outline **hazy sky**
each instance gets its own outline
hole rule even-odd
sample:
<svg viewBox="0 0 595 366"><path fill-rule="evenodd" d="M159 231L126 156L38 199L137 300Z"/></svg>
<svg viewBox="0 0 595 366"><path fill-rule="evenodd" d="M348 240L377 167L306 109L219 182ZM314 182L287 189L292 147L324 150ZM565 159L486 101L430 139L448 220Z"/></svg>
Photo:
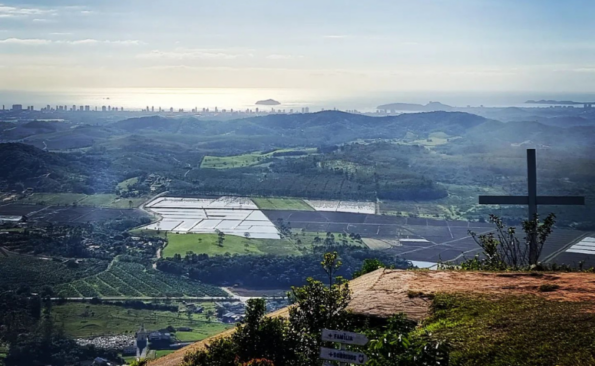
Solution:
<svg viewBox="0 0 595 366"><path fill-rule="evenodd" d="M92 87L275 87L357 90L451 90L571 92L595 92L595 0L356 0L168 0L20 1L0 0L0 89L38 89Z"/></svg>

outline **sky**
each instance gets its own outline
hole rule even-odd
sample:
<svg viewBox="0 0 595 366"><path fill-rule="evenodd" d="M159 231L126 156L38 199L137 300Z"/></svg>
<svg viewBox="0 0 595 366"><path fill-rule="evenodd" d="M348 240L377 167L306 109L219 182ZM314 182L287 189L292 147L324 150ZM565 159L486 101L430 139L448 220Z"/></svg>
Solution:
<svg viewBox="0 0 595 366"><path fill-rule="evenodd" d="M388 90L483 91L527 91L595 93L595 0L381 0L234 0L104 0L84 1L42 0L26 1L0 0L0 89L43 90L83 88L289 88L376 91Z"/></svg>

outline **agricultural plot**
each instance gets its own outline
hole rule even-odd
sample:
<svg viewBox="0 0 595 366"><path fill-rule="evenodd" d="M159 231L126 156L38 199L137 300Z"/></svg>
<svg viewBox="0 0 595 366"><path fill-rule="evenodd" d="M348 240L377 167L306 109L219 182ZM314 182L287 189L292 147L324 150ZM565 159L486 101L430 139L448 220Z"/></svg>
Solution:
<svg viewBox="0 0 595 366"><path fill-rule="evenodd" d="M551 236L552 241L556 241L562 243L568 243L566 246L561 248L548 240L544 246L542 258L545 257L547 262L554 262L560 264L565 264L577 267L582 263L583 268L588 268L595 267L595 233L591 232L586 233L569 230L554 230ZM582 235L577 235L577 233Z"/></svg>
<svg viewBox="0 0 595 366"><path fill-rule="evenodd" d="M314 208L307 204L304 200L291 198L251 198L260 210L285 210L308 211L314 211Z"/></svg>
<svg viewBox="0 0 595 366"><path fill-rule="evenodd" d="M274 157L287 157L291 155L284 156L281 154L285 153L302 151L305 153L311 153L316 152L316 149L283 149L265 153L257 152L246 154L230 156L224 156L220 157L216 156L205 156L202 161L200 168L207 169L222 169L241 168L253 166L261 164Z"/></svg>
<svg viewBox="0 0 595 366"><path fill-rule="evenodd" d="M375 214L376 210L375 202L355 201L334 201L312 200L306 200L305 202L312 207L317 211L341 212L352 213Z"/></svg>
<svg viewBox="0 0 595 366"><path fill-rule="evenodd" d="M377 239L366 238L363 238L363 241L370 249L375 250L389 249L393 246L386 241Z"/></svg>
<svg viewBox="0 0 595 366"><path fill-rule="evenodd" d="M53 222L74 224L109 220L122 218L137 219L148 216L143 211L137 210L117 209L107 208L60 206L46 206L15 204L0 206L0 215L27 215L29 221Z"/></svg>
<svg viewBox="0 0 595 366"><path fill-rule="evenodd" d="M76 263L72 261L68 262L57 260L42 259L30 256L10 254L7 256L0 255L0 276L3 285L9 285L12 287L17 288L22 285L30 286L33 289L39 289L46 285L53 286L69 282L84 277L94 275L106 269L107 265L107 261L101 260L86 260Z"/></svg>
<svg viewBox="0 0 595 366"><path fill-rule="evenodd" d="M245 254L262 255L266 254L285 255L301 255L293 242L287 240L271 239L263 239L247 238L238 236L226 235L221 247L218 244L218 238L217 234L168 234L168 244L163 251L163 256L167 258L172 257L176 254L183 256L190 251L196 254L223 255L227 253L245 255Z"/></svg>
<svg viewBox="0 0 595 366"><path fill-rule="evenodd" d="M96 336L102 336L128 334L134 334L142 323L147 328L152 330L163 329L169 326L191 328L192 332L178 332L176 335L180 341L187 342L199 341L228 329L233 325L222 324L213 320L207 321L205 314L192 314L190 320L185 313L182 317L176 312L157 310L148 310L132 309L110 305L97 305L74 302L69 302L62 305L57 305L52 308L52 315L55 322L61 326L65 334L73 338L86 338ZM215 311L215 304L205 303L201 305L206 311L210 310Z"/></svg>
<svg viewBox="0 0 595 366"><path fill-rule="evenodd" d="M162 220L144 227L147 230L163 230L175 233L215 233L219 231L223 232L227 235L231 235L261 239L280 239L277 227L258 209L257 205L248 198L240 197L222 197L214 199L162 197L147 204L146 208L160 216Z"/></svg>
<svg viewBox="0 0 595 366"><path fill-rule="evenodd" d="M200 167L204 169L225 169L247 167L253 166L258 164L265 160L270 158L273 154L263 154L259 152L254 153L232 156L225 156L221 157L213 156L206 156L204 157Z"/></svg>
<svg viewBox="0 0 595 366"><path fill-rule="evenodd" d="M312 232L356 233L367 239L373 239L393 243L390 248L384 249L409 260L433 262L455 260L459 261L465 258L471 258L481 251L479 247L468 232L470 230L479 234L491 231L493 227L489 224L485 223L462 221L450 221L427 218L398 217L324 211L272 211L264 211L271 221L275 222L280 219L286 223L290 223L291 228L298 231L302 229ZM556 229L547 242L543 251L542 258L547 258L586 233L580 231ZM571 254L584 256L579 259L575 257L574 262L578 263L587 254L567 253L563 256ZM557 262L571 263L573 261L559 257L563 259L553 259Z"/></svg>
<svg viewBox="0 0 595 366"><path fill-rule="evenodd" d="M167 296L172 297L193 296L200 297L204 296L221 297L227 297L226 293L217 287L206 285L196 281L186 280L151 269L147 269L142 264L117 261L107 271L71 282L57 286L55 290L60 295L67 297L163 297Z"/></svg>

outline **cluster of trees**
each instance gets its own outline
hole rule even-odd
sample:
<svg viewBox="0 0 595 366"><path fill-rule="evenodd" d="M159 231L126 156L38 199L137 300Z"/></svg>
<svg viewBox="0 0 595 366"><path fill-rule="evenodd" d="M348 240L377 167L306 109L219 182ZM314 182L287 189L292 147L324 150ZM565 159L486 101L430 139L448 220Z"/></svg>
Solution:
<svg viewBox="0 0 595 366"><path fill-rule="evenodd" d="M173 305L164 303L157 303L145 302L138 300L112 301L107 301L96 298L90 300L90 304L94 304L101 305L99 304L116 306L138 310L155 310L164 311L177 312L179 308L177 305Z"/></svg>
<svg viewBox="0 0 595 366"><path fill-rule="evenodd" d="M117 255L133 252L137 255L152 257L157 249L148 245L142 248L131 248L130 236L126 231L132 228L150 223L150 219L146 217L134 218L127 218L115 219L93 224L89 223L76 225L57 225L50 223L43 225L31 225L23 230L12 232L4 237L3 246L7 249L21 253L71 258L87 258L110 259ZM89 250L90 243L101 248L93 250Z"/></svg>
<svg viewBox="0 0 595 366"><path fill-rule="evenodd" d="M46 152L32 146L16 143L0 144L0 185L5 185L7 189L13 189L19 191L32 187L39 191L56 192L70 192L87 194L112 192L118 178L109 168L110 164L109 160L103 157L97 157L76 153L68 154L52 153Z"/></svg>
<svg viewBox="0 0 595 366"><path fill-rule="evenodd" d="M45 288L38 295L27 292L15 292L11 291L0 293L0 344L8 345L8 352L4 361L6 366L39 366L51 364L59 366L79 364L84 361L91 361L96 357L102 357L120 363L124 363L116 351L98 349L92 346L80 346L73 340L65 336L59 327L54 324L51 313L52 303L50 299L53 295L51 289Z"/></svg>
<svg viewBox="0 0 595 366"><path fill-rule="evenodd" d="M429 155L426 150L417 146L409 146L384 143L350 144L324 150L329 152L322 154L305 155L301 152L290 159L274 155L267 167L238 168L229 170L203 169L191 171L183 178L187 184L173 184L172 189L179 194L192 194L196 193L253 195L292 196L326 199L373 199L378 198L398 200L431 200L445 197L447 194L445 190L435 185L433 181L414 171L412 161L421 155Z"/></svg>
<svg viewBox="0 0 595 366"><path fill-rule="evenodd" d="M157 262L157 268L162 271L181 276L188 276L193 279L206 283L220 286L238 284L256 288L285 288L304 284L309 276L319 280L326 278L324 272L316 265L317 260L326 248L316 247L312 254L306 254L302 256L276 256L270 255L262 256L252 255L214 256L190 254L178 260L172 259L162 259ZM338 275L349 277L366 259L377 258L388 265L397 268L408 268L409 262L384 252L373 251L366 248L349 246L336 248L344 265L338 270Z"/></svg>
<svg viewBox="0 0 595 366"><path fill-rule="evenodd" d="M249 365L274 366L308 366L320 364L320 347L336 347L331 343L323 340L321 334L323 329L332 329L365 332L370 340L369 345L362 350L369 356L371 365L402 366L425 365L448 365L448 351L445 345L431 340L425 335L418 335L414 332L415 323L408 320L402 315L396 315L387 322L373 326L363 317L354 316L346 310L351 294L348 283L340 277L336 277L336 271L342 267L336 253L326 253L321 264L329 280L328 285L310 278L303 287L293 287L290 294L293 305L289 310L289 319L265 317L266 310L265 301L261 299L252 299L248 301L245 320L237 326L232 336L215 340L203 350L188 353L184 359L183 366L245 366Z"/></svg>

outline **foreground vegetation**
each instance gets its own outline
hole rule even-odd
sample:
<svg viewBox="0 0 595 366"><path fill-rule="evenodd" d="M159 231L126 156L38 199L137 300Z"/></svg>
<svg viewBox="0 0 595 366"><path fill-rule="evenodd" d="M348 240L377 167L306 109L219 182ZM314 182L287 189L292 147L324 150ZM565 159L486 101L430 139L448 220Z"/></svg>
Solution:
<svg viewBox="0 0 595 366"><path fill-rule="evenodd" d="M433 338L446 342L453 348L450 354L451 365L456 366L512 365L543 366L557 365L564 366L583 366L595 364L595 347L593 343L595 336L595 315L592 311L593 304L577 302L565 302L546 300L535 295L513 296L491 296L460 294L437 294L433 301L432 314L424 323L423 331L431 332Z"/></svg>
<svg viewBox="0 0 595 366"><path fill-rule="evenodd" d="M335 277L335 272L342 266L336 253L326 253L322 265L329 281L328 287L321 282L310 279L304 287L293 287L290 296L294 305L289 310L288 318L265 318L265 301L261 299L252 299L248 301L245 321L237 326L234 334L230 337L213 341L206 349L188 353L184 359L184 366L250 365L305 366L320 364L320 347L335 348L331 342L325 342L321 336L322 329L336 329L356 331L365 331L370 339L366 352L370 358L369 365L440 365L447 361L447 350L443 345L413 332L414 324L401 316L394 317L384 326L362 326L366 321L353 316L345 310L351 298L348 282L339 277Z"/></svg>

